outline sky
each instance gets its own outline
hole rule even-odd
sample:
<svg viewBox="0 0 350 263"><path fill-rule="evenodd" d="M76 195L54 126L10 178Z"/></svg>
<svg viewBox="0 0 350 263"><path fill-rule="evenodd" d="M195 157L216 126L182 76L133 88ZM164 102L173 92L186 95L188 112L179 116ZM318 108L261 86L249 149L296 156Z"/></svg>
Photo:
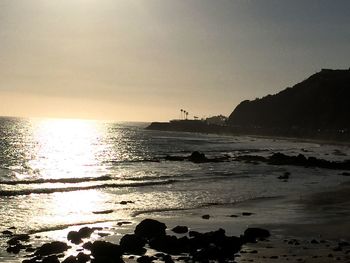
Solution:
<svg viewBox="0 0 350 263"><path fill-rule="evenodd" d="M205 117L220 114L228 116L241 101L276 93L303 80L323 68L350 68L350 0L340 0L161 0L0 0L0 115L9 116L79 118L125 121L163 121L180 117L180 109L187 109L190 119L194 116Z"/></svg>

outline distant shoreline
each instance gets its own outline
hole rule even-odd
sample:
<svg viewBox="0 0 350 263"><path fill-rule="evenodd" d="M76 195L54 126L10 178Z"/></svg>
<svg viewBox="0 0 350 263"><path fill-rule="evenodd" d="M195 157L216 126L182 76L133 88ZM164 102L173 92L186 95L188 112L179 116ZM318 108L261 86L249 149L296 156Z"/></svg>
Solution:
<svg viewBox="0 0 350 263"><path fill-rule="evenodd" d="M296 140L302 142L311 142L322 144L329 144L350 145L350 134L346 133L342 134L336 131L331 130L331 131L320 132L309 129L273 129L251 128L219 125L213 124L209 124L203 121L197 120L176 120L168 122L153 122L145 128L148 130L171 131L210 134L215 134L229 136L249 136L259 138L265 138L283 140Z"/></svg>

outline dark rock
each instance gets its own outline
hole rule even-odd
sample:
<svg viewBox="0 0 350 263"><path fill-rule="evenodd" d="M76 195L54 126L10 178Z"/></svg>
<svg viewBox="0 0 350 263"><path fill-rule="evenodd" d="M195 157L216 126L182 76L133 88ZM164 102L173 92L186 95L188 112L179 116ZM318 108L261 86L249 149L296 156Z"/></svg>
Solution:
<svg viewBox="0 0 350 263"><path fill-rule="evenodd" d="M267 230L260 228L249 228L245 230L244 235L243 237L245 242L256 242L256 239L261 238L266 238L270 236L270 232Z"/></svg>
<svg viewBox="0 0 350 263"><path fill-rule="evenodd" d="M242 216L250 216L254 214L250 212L242 212Z"/></svg>
<svg viewBox="0 0 350 263"><path fill-rule="evenodd" d="M62 253L70 248L66 243L58 241L54 241L54 242L44 244L36 250L35 255L45 256L53 254L57 254Z"/></svg>
<svg viewBox="0 0 350 263"><path fill-rule="evenodd" d="M289 172L285 172L284 174L278 177L278 179L283 180L285 180L289 179L290 173Z"/></svg>
<svg viewBox="0 0 350 263"><path fill-rule="evenodd" d="M174 262L171 256L170 255L166 255L163 257L163 261L166 263L174 263Z"/></svg>
<svg viewBox="0 0 350 263"><path fill-rule="evenodd" d="M86 227L82 227L84 228L81 228L78 232L81 238L89 238L94 231L92 228Z"/></svg>
<svg viewBox="0 0 350 263"><path fill-rule="evenodd" d="M30 247L29 247L25 249L25 251L31 253L35 251L37 249Z"/></svg>
<svg viewBox="0 0 350 263"><path fill-rule="evenodd" d="M91 255L96 259L101 259L110 260L108 259L118 260L120 259L122 255L122 251L119 245L104 241L95 241L91 246Z"/></svg>
<svg viewBox="0 0 350 263"><path fill-rule="evenodd" d="M210 219L210 215L206 214L207 215L204 215L203 214L202 219L206 219L206 220Z"/></svg>
<svg viewBox="0 0 350 263"><path fill-rule="evenodd" d="M13 235L13 232L8 230L7 230L0 232L4 235Z"/></svg>
<svg viewBox="0 0 350 263"><path fill-rule="evenodd" d="M150 219L145 219L137 225L135 229L134 233L139 236L142 237L149 239L155 237L164 236L165 234L166 225L156 220Z"/></svg>
<svg viewBox="0 0 350 263"><path fill-rule="evenodd" d="M188 160L195 163L201 163L208 162L208 160L205 155L206 154L201 153L197 151L194 151L190 156L189 158L188 156Z"/></svg>
<svg viewBox="0 0 350 263"><path fill-rule="evenodd" d="M78 263L77 258L71 255L72 256L67 257L64 261L61 262L63 263Z"/></svg>
<svg viewBox="0 0 350 263"><path fill-rule="evenodd" d="M183 234L188 232L188 227L186 226L177 226L175 227L171 230L175 233L179 234Z"/></svg>
<svg viewBox="0 0 350 263"><path fill-rule="evenodd" d="M91 250L92 246L92 242L89 241L89 242L84 243L82 246L84 249Z"/></svg>
<svg viewBox="0 0 350 263"><path fill-rule="evenodd" d="M168 161L184 161L185 159L185 157L179 156L172 156L166 155L164 159Z"/></svg>
<svg viewBox="0 0 350 263"><path fill-rule="evenodd" d="M78 233L80 232L74 231L70 231L67 236L67 239L73 243L75 244L79 244L83 242L80 234Z"/></svg>
<svg viewBox="0 0 350 263"><path fill-rule="evenodd" d="M125 205L129 203L126 201L121 201L120 203L121 205Z"/></svg>
<svg viewBox="0 0 350 263"><path fill-rule="evenodd" d="M94 211L91 213L96 214L108 214L113 212L113 210L103 210L101 211Z"/></svg>
<svg viewBox="0 0 350 263"><path fill-rule="evenodd" d="M120 221L122 222L118 222L117 225L120 226L124 225L125 224L132 224L132 222L126 221Z"/></svg>
<svg viewBox="0 0 350 263"><path fill-rule="evenodd" d="M127 234L122 237L120 241L120 246L123 251L126 252L140 255L145 253L146 251L143 247L145 246L146 242L147 241L143 238L135 234Z"/></svg>
<svg viewBox="0 0 350 263"><path fill-rule="evenodd" d="M77 256L76 258L78 263L85 263L89 261L90 260L90 256L85 254L82 252L80 252Z"/></svg>
<svg viewBox="0 0 350 263"><path fill-rule="evenodd" d="M312 244L318 244L320 243L316 240L314 239L309 242Z"/></svg>
<svg viewBox="0 0 350 263"><path fill-rule="evenodd" d="M60 263L60 262L57 257L56 255L50 255L50 256L43 258L42 263Z"/></svg>
<svg viewBox="0 0 350 263"><path fill-rule="evenodd" d="M342 241L338 243L338 246L342 247L346 246L350 246L350 243L346 241Z"/></svg>
<svg viewBox="0 0 350 263"><path fill-rule="evenodd" d="M7 252L9 253L18 254L20 252L21 248L17 245L13 246L11 246L6 249Z"/></svg>
<svg viewBox="0 0 350 263"><path fill-rule="evenodd" d="M341 175L346 176L350 176L350 172L345 172L341 173Z"/></svg>
<svg viewBox="0 0 350 263"><path fill-rule="evenodd" d="M101 237L105 237L110 235L110 233L102 232L98 232L97 234Z"/></svg>
<svg viewBox="0 0 350 263"><path fill-rule="evenodd" d="M38 262L42 263L42 257L34 257L34 258L23 260L22 263L40 263Z"/></svg>
<svg viewBox="0 0 350 263"><path fill-rule="evenodd" d="M228 216L234 218L239 217L240 216L233 214Z"/></svg>
<svg viewBox="0 0 350 263"><path fill-rule="evenodd" d="M151 248L155 249L155 250L171 254L178 254L184 252L185 252L186 248L182 245L185 244L182 242L175 236L165 235L167 236L159 236L154 238L150 240L149 244Z"/></svg>
<svg viewBox="0 0 350 263"><path fill-rule="evenodd" d="M25 241L23 242L29 241L30 237L28 234L17 234L19 235L15 235L8 241L6 242L10 245L15 245L19 243L21 241Z"/></svg>
<svg viewBox="0 0 350 263"><path fill-rule="evenodd" d="M137 261L139 263L150 263L154 261L152 260L156 260L156 258L147 256L142 256L138 258Z"/></svg>

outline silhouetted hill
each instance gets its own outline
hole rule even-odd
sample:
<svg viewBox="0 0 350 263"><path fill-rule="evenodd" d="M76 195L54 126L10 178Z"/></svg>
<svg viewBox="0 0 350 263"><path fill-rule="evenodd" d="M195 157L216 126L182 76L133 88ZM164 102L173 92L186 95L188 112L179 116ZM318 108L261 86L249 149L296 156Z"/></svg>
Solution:
<svg viewBox="0 0 350 263"><path fill-rule="evenodd" d="M260 133L260 132L271 135L289 135L293 136L303 132L311 133L316 130L319 133L348 133L350 129L350 70L334 70L324 69L291 88L288 88L274 95L270 95L253 101L244 101L239 104L231 114L228 121L229 125L237 127L242 131Z"/></svg>

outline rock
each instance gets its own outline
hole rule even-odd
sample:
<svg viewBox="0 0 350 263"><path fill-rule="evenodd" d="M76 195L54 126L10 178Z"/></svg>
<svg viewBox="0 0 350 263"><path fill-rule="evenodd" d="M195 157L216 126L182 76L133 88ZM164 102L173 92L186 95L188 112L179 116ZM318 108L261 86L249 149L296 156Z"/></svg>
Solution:
<svg viewBox="0 0 350 263"><path fill-rule="evenodd" d="M285 172L284 174L278 177L278 179L283 180L285 180L289 179L290 173L289 172Z"/></svg>
<svg viewBox="0 0 350 263"><path fill-rule="evenodd" d="M85 263L89 261L90 260L90 256L85 254L82 252L80 252L77 256L76 258L78 263Z"/></svg>
<svg viewBox="0 0 350 263"><path fill-rule="evenodd" d="M174 263L174 262L171 256L170 255L166 255L163 257L163 261L166 263Z"/></svg>
<svg viewBox="0 0 350 263"><path fill-rule="evenodd" d="M250 212L242 212L242 216L250 216L254 214Z"/></svg>
<svg viewBox="0 0 350 263"><path fill-rule="evenodd" d="M70 248L66 243L58 241L54 241L54 242L44 244L36 250L35 255L45 256L53 254L57 254L62 253Z"/></svg>
<svg viewBox="0 0 350 263"><path fill-rule="evenodd" d="M144 256L142 256L138 258L137 261L139 263L149 263L154 262L152 261L157 259L154 257Z"/></svg>
<svg viewBox="0 0 350 263"><path fill-rule="evenodd" d="M82 227L84 228L81 228L78 232L81 238L89 238L94 231L92 228L86 227Z"/></svg>
<svg viewBox="0 0 350 263"><path fill-rule="evenodd" d="M234 218L239 217L240 216L233 214L228 216Z"/></svg>
<svg viewBox="0 0 350 263"><path fill-rule="evenodd" d="M120 226L124 225L125 224L132 224L132 222L126 221L120 221L122 222L118 222L117 225Z"/></svg>
<svg viewBox="0 0 350 263"><path fill-rule="evenodd" d="M67 236L67 239L73 243L75 244L79 244L83 242L81 238L81 234L80 236L79 232L75 231L70 231Z"/></svg>
<svg viewBox="0 0 350 263"><path fill-rule="evenodd" d="M21 241L29 241L30 237L28 234L17 234L19 235L15 235L8 241L6 242L10 245L14 245L18 244Z"/></svg>
<svg viewBox="0 0 350 263"><path fill-rule="evenodd" d="M43 258L42 263L60 263L60 262L57 257L56 255L50 255L50 256Z"/></svg>
<svg viewBox="0 0 350 263"><path fill-rule="evenodd" d="M205 155L206 154L201 153L197 151L194 151L188 158L189 161L196 163L200 163L207 162L208 160Z"/></svg>
<svg viewBox="0 0 350 263"><path fill-rule="evenodd" d="M151 248L155 249L155 250L171 254L178 254L186 252L186 249L183 242L180 242L184 240L185 239L179 239L175 236L166 235L164 236L159 236L154 238L150 240L149 244Z"/></svg>
<svg viewBox="0 0 350 263"><path fill-rule="evenodd" d="M183 234L188 232L188 227L186 226L177 226L175 227L171 230L175 233L179 234Z"/></svg>
<svg viewBox="0 0 350 263"><path fill-rule="evenodd" d="M67 257L64 261L61 262L63 263L78 263L77 260L77 258L71 255L72 256Z"/></svg>
<svg viewBox="0 0 350 263"><path fill-rule="evenodd" d="M83 248L91 251L92 246L92 242L89 241L89 242L84 243L82 246Z"/></svg>
<svg viewBox="0 0 350 263"><path fill-rule="evenodd" d="M103 210L101 211L94 211L91 213L96 214L108 214L113 212L113 210Z"/></svg>
<svg viewBox="0 0 350 263"><path fill-rule="evenodd" d="M249 228L245 230L244 235L243 237L245 242L256 242L256 239L261 238L266 238L270 236L270 232L267 230L260 228Z"/></svg>
<svg viewBox="0 0 350 263"><path fill-rule="evenodd" d="M206 214L207 215L203 215L202 218L203 219L204 219L208 220L210 217L210 215Z"/></svg>
<svg viewBox="0 0 350 263"><path fill-rule="evenodd" d="M137 235L148 239L161 236L164 236L165 234L166 225L156 220L150 219L145 219L137 225L134 232Z"/></svg>
<svg viewBox="0 0 350 263"><path fill-rule="evenodd" d="M0 232L4 235L8 235L6 236L13 235L13 232L8 230L7 230Z"/></svg>
<svg viewBox="0 0 350 263"><path fill-rule="evenodd" d="M18 254L20 252L21 248L19 246L15 245L16 246L11 246L6 249L7 252L9 253Z"/></svg>
<svg viewBox="0 0 350 263"><path fill-rule="evenodd" d="M146 251L143 247L145 246L146 242L147 241L143 238L135 234L127 234L122 237L120 241L120 246L123 251L126 252L140 255L145 253Z"/></svg>
<svg viewBox="0 0 350 263"><path fill-rule="evenodd" d="M126 201L121 201L120 203L121 205L125 205L129 203Z"/></svg>
<svg viewBox="0 0 350 263"><path fill-rule="evenodd" d="M165 160L170 161L184 161L185 159L185 157L179 156L170 156L168 155L164 157Z"/></svg>
<svg viewBox="0 0 350 263"><path fill-rule="evenodd" d="M101 237L105 237L110 235L110 233L104 232L98 232L97 234Z"/></svg>
<svg viewBox="0 0 350 263"><path fill-rule="evenodd" d="M122 253L120 246L106 241L95 241L91 246L91 255L96 259L102 260L102 259L107 261L112 259L117 261L121 259Z"/></svg>

